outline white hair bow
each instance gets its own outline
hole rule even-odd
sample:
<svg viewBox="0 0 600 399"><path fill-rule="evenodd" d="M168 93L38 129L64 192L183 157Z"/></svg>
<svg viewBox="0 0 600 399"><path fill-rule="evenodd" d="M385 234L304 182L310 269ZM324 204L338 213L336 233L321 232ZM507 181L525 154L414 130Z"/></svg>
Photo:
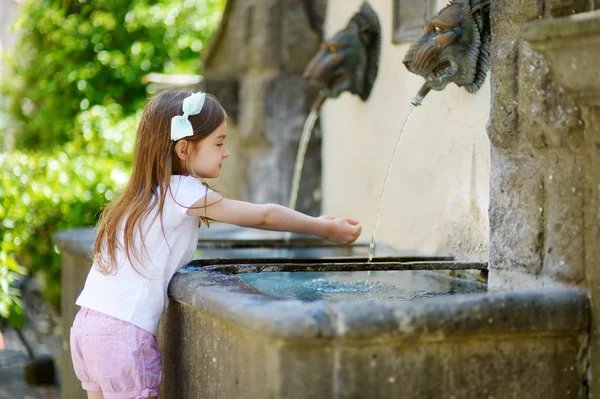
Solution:
<svg viewBox="0 0 600 399"><path fill-rule="evenodd" d="M196 115L200 113L205 101L205 93L199 92L191 95L183 100L183 115L178 115L173 117L171 123L171 140L176 141L183 138L188 137L193 135L193 128L191 123L188 119L190 115Z"/></svg>

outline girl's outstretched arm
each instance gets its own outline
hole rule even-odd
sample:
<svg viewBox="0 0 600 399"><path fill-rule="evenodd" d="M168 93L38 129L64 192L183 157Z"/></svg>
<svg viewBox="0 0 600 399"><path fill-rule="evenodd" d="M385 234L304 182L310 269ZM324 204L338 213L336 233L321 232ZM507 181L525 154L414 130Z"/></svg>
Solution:
<svg viewBox="0 0 600 399"><path fill-rule="evenodd" d="M348 218L323 217L317 218L306 215L286 207L275 204L256 204L223 198L220 194L212 192L195 203L187 212L190 216L202 216L217 221L241 226L267 230L284 231L316 235L337 243L346 244L352 243L359 237L362 228L359 222Z"/></svg>

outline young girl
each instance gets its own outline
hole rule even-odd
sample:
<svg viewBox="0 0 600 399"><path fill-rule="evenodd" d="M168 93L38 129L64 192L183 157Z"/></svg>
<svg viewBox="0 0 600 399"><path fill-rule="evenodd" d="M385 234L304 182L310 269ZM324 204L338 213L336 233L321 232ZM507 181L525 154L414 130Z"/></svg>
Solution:
<svg viewBox="0 0 600 399"><path fill-rule="evenodd" d="M279 205L269 204L254 204L225 198L203 185L197 178L214 178L220 175L223 163L229 155L224 143L227 135L226 113L217 101L203 93L177 92L164 92L151 99L145 108L138 128L132 175L121 196L110 204L102 215L95 244L94 262L82 292L75 304L81 306L71 329L71 351L74 370L89 398L123 399L138 398L156 398L161 377L161 358L155 337L161 315L168 304L167 287L172 276L191 260L197 244L199 220L209 220L262 229L313 234L341 244L353 243L361 233L361 225L352 219L328 217L314 218Z"/></svg>

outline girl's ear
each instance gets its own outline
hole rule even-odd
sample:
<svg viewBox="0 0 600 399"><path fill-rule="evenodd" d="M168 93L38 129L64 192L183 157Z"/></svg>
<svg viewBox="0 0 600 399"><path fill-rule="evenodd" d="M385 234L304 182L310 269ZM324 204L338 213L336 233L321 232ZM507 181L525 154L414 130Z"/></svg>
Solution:
<svg viewBox="0 0 600 399"><path fill-rule="evenodd" d="M175 151L177 155L181 160L185 161L188 159L189 155L189 146L187 140L183 139L177 142L175 146Z"/></svg>

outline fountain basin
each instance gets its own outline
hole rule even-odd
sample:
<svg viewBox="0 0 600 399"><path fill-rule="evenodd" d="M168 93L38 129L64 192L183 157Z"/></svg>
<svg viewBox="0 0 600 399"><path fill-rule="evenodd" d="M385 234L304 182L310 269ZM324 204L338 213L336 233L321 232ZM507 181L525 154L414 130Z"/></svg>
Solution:
<svg viewBox="0 0 600 399"><path fill-rule="evenodd" d="M525 25L524 36L534 49L543 53L549 64L556 82L583 104L600 106L600 76L597 72L600 59L598 51L600 47L600 10L593 11L581 13L566 17L530 22Z"/></svg>
<svg viewBox="0 0 600 399"><path fill-rule="evenodd" d="M264 293L244 279L245 274L259 272L258 276L304 269L320 272L329 267L307 263L270 263L258 262L242 265L228 264L223 259L220 265L194 265L175 276L169 288L171 303L160 325L159 339L161 350L170 355L164 358L164 381L161 394L174 397L231 398L445 398L518 397L577 398L584 397L589 314L588 297L578 289L548 288L538 290L468 294L404 300L310 300L288 299ZM382 262L370 265L380 270L392 263L416 269L418 264L436 264L436 270L442 262ZM350 270L361 262L329 262L339 269ZM465 268L476 266L445 261L447 267Z"/></svg>
<svg viewBox="0 0 600 399"><path fill-rule="evenodd" d="M281 272L259 273L243 273L238 275L242 280L264 294L285 299L297 299L305 301L328 300L354 300L358 299L379 300L405 300L461 293L467 293L486 292L486 284L472 282L427 271L392 271L372 271L366 279L364 271L342 272Z"/></svg>

